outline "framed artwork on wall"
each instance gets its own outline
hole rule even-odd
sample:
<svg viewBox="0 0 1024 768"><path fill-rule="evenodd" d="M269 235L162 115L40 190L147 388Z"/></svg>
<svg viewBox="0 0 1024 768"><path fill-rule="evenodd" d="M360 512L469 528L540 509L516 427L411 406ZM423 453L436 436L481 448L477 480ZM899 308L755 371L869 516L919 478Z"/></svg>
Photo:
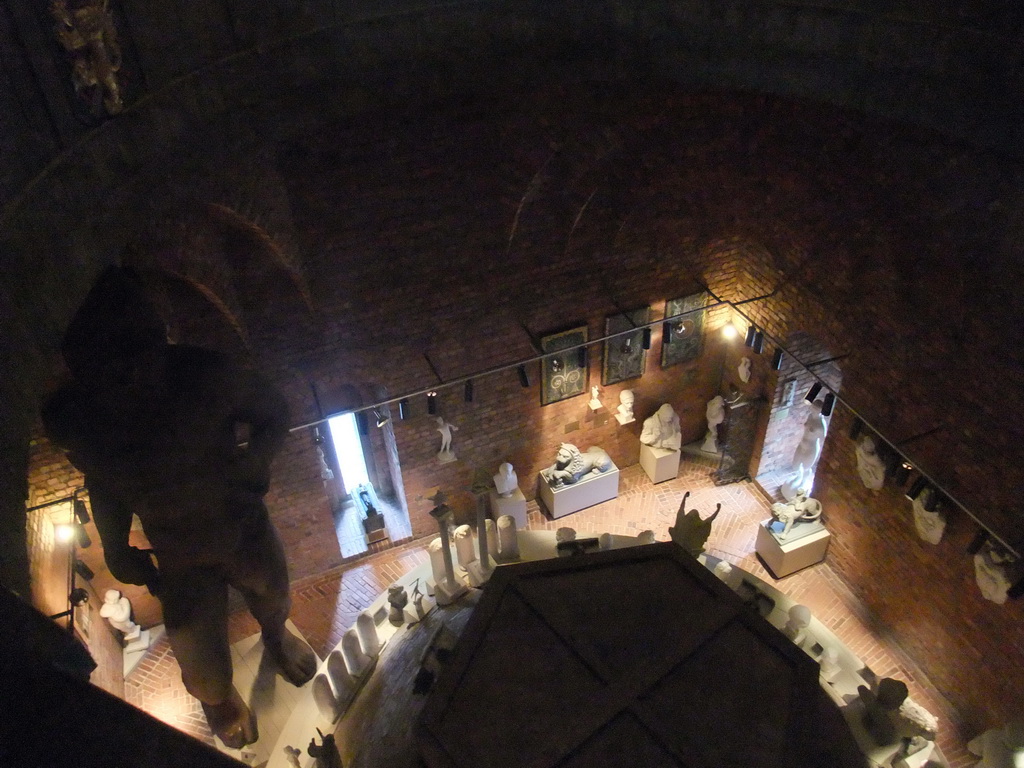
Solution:
<svg viewBox="0 0 1024 768"><path fill-rule="evenodd" d="M649 322L650 308L644 307L639 309L605 318L605 335L610 335L631 331L605 342L604 347L602 374L602 384L606 386L641 376L645 371L646 351L643 347L643 327Z"/></svg>
<svg viewBox="0 0 1024 768"><path fill-rule="evenodd" d="M547 405L582 394L588 390L587 357L585 353L581 354L576 348L588 340L588 327L582 326L576 328L542 337L540 341L542 351L546 354L554 353L542 360L541 405Z"/></svg>
<svg viewBox="0 0 1024 768"><path fill-rule="evenodd" d="M662 368L695 359L700 355L703 344L705 309L708 299L705 291L685 297L670 300L666 303L665 316L669 338L663 334L662 345Z"/></svg>

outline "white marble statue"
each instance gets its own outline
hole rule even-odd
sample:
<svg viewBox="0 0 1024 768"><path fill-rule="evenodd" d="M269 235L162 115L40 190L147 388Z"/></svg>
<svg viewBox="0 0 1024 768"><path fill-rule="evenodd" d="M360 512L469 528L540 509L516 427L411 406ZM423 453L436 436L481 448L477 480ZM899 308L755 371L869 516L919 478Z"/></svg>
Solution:
<svg viewBox="0 0 1024 768"><path fill-rule="evenodd" d="M929 489L912 501L912 506L915 528L919 537L926 542L937 545L941 541L946 525L945 515L938 509L930 512L925 508L925 504L930 494L936 491Z"/></svg>
<svg viewBox="0 0 1024 768"><path fill-rule="evenodd" d="M797 646L802 647L807 638L807 631L810 624L812 615L810 609L806 606L797 604L791 607L788 612L788 620L783 629L783 633Z"/></svg>
<svg viewBox="0 0 1024 768"><path fill-rule="evenodd" d="M114 628L124 633L126 639L131 640L140 635L140 628L131 618L132 607L130 602L119 590L110 589L105 592L103 605L99 609L100 616L107 619Z"/></svg>
<svg viewBox="0 0 1024 768"><path fill-rule="evenodd" d="M789 500L793 499L798 490L810 491L816 465L821 453L827 427L826 421L821 414L821 404L816 402L811 405L811 411L806 420L802 436L794 452L789 471L790 475L779 489L785 499Z"/></svg>
<svg viewBox="0 0 1024 768"><path fill-rule="evenodd" d="M497 523L498 543L499 549L498 558L503 562L510 562L519 558L518 540L517 535L515 518L511 515L503 515L498 518Z"/></svg>
<svg viewBox="0 0 1024 768"><path fill-rule="evenodd" d="M1012 585L1009 571L1014 562L1013 558L991 544L986 544L981 551L974 555L974 561L976 578L980 591L985 598L997 604L1004 604L1008 597L1007 593Z"/></svg>
<svg viewBox="0 0 1024 768"><path fill-rule="evenodd" d="M968 742L967 748L972 754L982 758L974 768L1024 768L1024 718L1009 722L1000 728L991 729Z"/></svg>
<svg viewBox="0 0 1024 768"><path fill-rule="evenodd" d="M475 547L473 531L470 525L460 525L455 528L454 536L457 560L460 568L466 569L468 565L477 559L477 553Z"/></svg>
<svg viewBox="0 0 1024 768"><path fill-rule="evenodd" d="M591 398L589 405L592 410L598 410L603 407L599 397L600 392L599 387L593 386L591 389Z"/></svg>
<svg viewBox="0 0 1024 768"><path fill-rule="evenodd" d="M637 536L637 542L639 545L643 545L656 543L656 539L653 530L647 529L640 532Z"/></svg>
<svg viewBox="0 0 1024 768"><path fill-rule="evenodd" d="M431 573L435 584L443 583L446 578L446 573L444 559L442 549L443 545L440 536L432 540L427 547L431 565Z"/></svg>
<svg viewBox="0 0 1024 768"><path fill-rule="evenodd" d="M779 535L779 539L786 539L795 523L802 522L811 522L819 519L822 511L822 505L815 499L807 497L805 490L799 489L790 501L774 503L771 508L773 518L783 523L783 530Z"/></svg>
<svg viewBox="0 0 1024 768"><path fill-rule="evenodd" d="M555 531L556 539L556 543L575 541L576 537L576 530L569 527L560 527Z"/></svg>
<svg viewBox="0 0 1024 768"><path fill-rule="evenodd" d="M624 425L635 421L633 410L635 400L635 396L632 390L628 389L623 389L619 395L619 403L615 417L620 425Z"/></svg>
<svg viewBox="0 0 1024 768"><path fill-rule="evenodd" d="M858 443L856 449L857 470L865 487L872 490L878 490L883 487L885 475L885 464L877 452L874 439L869 435L865 435Z"/></svg>
<svg viewBox="0 0 1024 768"><path fill-rule="evenodd" d="M381 645L373 617L368 611L363 611L356 619L355 627L360 643L361 650L368 656L375 657L379 654Z"/></svg>
<svg viewBox="0 0 1024 768"><path fill-rule="evenodd" d="M485 522L485 532L489 557L496 559L499 552L499 547L496 523L494 520L488 519Z"/></svg>
<svg viewBox="0 0 1024 768"><path fill-rule="evenodd" d="M349 671L341 651L335 650L329 654L327 661L327 673L329 677L337 698L344 703L348 701L354 693L357 687L357 681Z"/></svg>
<svg viewBox="0 0 1024 768"><path fill-rule="evenodd" d="M837 649L830 646L824 650L819 660L820 674L827 682L833 681L842 671L842 667L840 663L839 654Z"/></svg>
<svg viewBox="0 0 1024 768"><path fill-rule="evenodd" d="M372 659L362 651L355 628L351 628L344 633L341 642L341 652L347 669L350 675L355 678L361 678L367 671L371 663Z"/></svg>
<svg viewBox="0 0 1024 768"><path fill-rule="evenodd" d="M655 414L645 420L640 438L641 443L654 447L669 450L679 450L681 446L681 432L679 418L670 404L666 403L661 406Z"/></svg>
<svg viewBox="0 0 1024 768"><path fill-rule="evenodd" d="M749 383L751 376L751 372L752 364L750 358L744 357L741 361L738 367L738 375L741 382L745 383Z"/></svg>
<svg viewBox="0 0 1024 768"><path fill-rule="evenodd" d="M573 484L592 474L599 474L608 470L613 466L609 455L602 449L596 446L589 448L585 453L580 451L574 444L562 443L556 455L556 460L554 464L541 471L541 475L551 487L560 487Z"/></svg>
<svg viewBox="0 0 1024 768"><path fill-rule="evenodd" d="M334 693L327 675L322 673L314 676L312 687L312 696L318 710L323 718L333 723L339 719L343 711L343 704Z"/></svg>
<svg viewBox="0 0 1024 768"><path fill-rule="evenodd" d="M599 535L599 546L600 550L605 551L612 549L613 542L613 538L611 534L606 532Z"/></svg>
<svg viewBox="0 0 1024 768"><path fill-rule="evenodd" d="M493 479L498 495L505 498L509 497L518 489L518 479L512 463L505 462L500 465L497 473L493 475Z"/></svg>
<svg viewBox="0 0 1024 768"><path fill-rule="evenodd" d="M706 417L708 425L708 430L703 444L701 450L708 453L719 453L718 441L718 428L723 422L725 418L725 402L723 396L719 395L709 401L706 408Z"/></svg>
<svg viewBox="0 0 1024 768"><path fill-rule="evenodd" d="M436 417L437 429L441 436L441 442L440 449L437 455L438 459L441 463L446 463L457 460L451 449L452 431L458 431L458 427L451 423L446 421L442 416Z"/></svg>

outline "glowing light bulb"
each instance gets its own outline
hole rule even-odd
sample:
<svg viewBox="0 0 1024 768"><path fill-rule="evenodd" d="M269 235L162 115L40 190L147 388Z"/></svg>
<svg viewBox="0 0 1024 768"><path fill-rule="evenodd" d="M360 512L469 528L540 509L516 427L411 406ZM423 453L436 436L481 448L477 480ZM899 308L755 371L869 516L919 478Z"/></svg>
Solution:
<svg viewBox="0 0 1024 768"><path fill-rule="evenodd" d="M733 324L729 323L723 327L722 333L724 338L728 339L732 339L738 337L738 332L736 328Z"/></svg>

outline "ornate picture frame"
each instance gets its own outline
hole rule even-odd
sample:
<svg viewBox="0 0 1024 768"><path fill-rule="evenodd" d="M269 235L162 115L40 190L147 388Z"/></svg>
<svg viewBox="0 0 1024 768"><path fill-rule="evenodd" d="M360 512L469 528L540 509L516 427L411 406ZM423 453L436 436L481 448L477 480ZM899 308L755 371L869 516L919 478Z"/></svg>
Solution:
<svg viewBox="0 0 1024 768"><path fill-rule="evenodd" d="M642 376L645 370L647 350L643 349L643 327L650 321L650 306L607 317L605 321L605 336L632 330L631 332L609 340L604 343L602 374L602 385L606 386Z"/></svg>
<svg viewBox="0 0 1024 768"><path fill-rule="evenodd" d="M685 297L669 300L665 309L666 331L672 334L669 341L663 334L661 364L663 368L696 359L702 351L707 300L708 294L704 291Z"/></svg>
<svg viewBox="0 0 1024 768"><path fill-rule="evenodd" d="M583 394L589 389L587 357L585 353L581 356L575 348L589 340L588 327L584 325L542 337L540 343L543 354L562 352L545 357L541 363L541 405L544 406Z"/></svg>

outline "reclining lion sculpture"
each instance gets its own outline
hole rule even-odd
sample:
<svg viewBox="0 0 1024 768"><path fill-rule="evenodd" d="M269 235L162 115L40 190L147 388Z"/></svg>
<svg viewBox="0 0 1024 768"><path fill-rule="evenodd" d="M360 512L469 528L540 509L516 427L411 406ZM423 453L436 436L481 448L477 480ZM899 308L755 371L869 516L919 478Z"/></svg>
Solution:
<svg viewBox="0 0 1024 768"><path fill-rule="evenodd" d="M602 473L611 468L612 463L608 453L599 447L591 447L585 452L581 452L574 444L562 443L557 453L555 463L540 472L551 487L558 487L574 484L589 475Z"/></svg>

